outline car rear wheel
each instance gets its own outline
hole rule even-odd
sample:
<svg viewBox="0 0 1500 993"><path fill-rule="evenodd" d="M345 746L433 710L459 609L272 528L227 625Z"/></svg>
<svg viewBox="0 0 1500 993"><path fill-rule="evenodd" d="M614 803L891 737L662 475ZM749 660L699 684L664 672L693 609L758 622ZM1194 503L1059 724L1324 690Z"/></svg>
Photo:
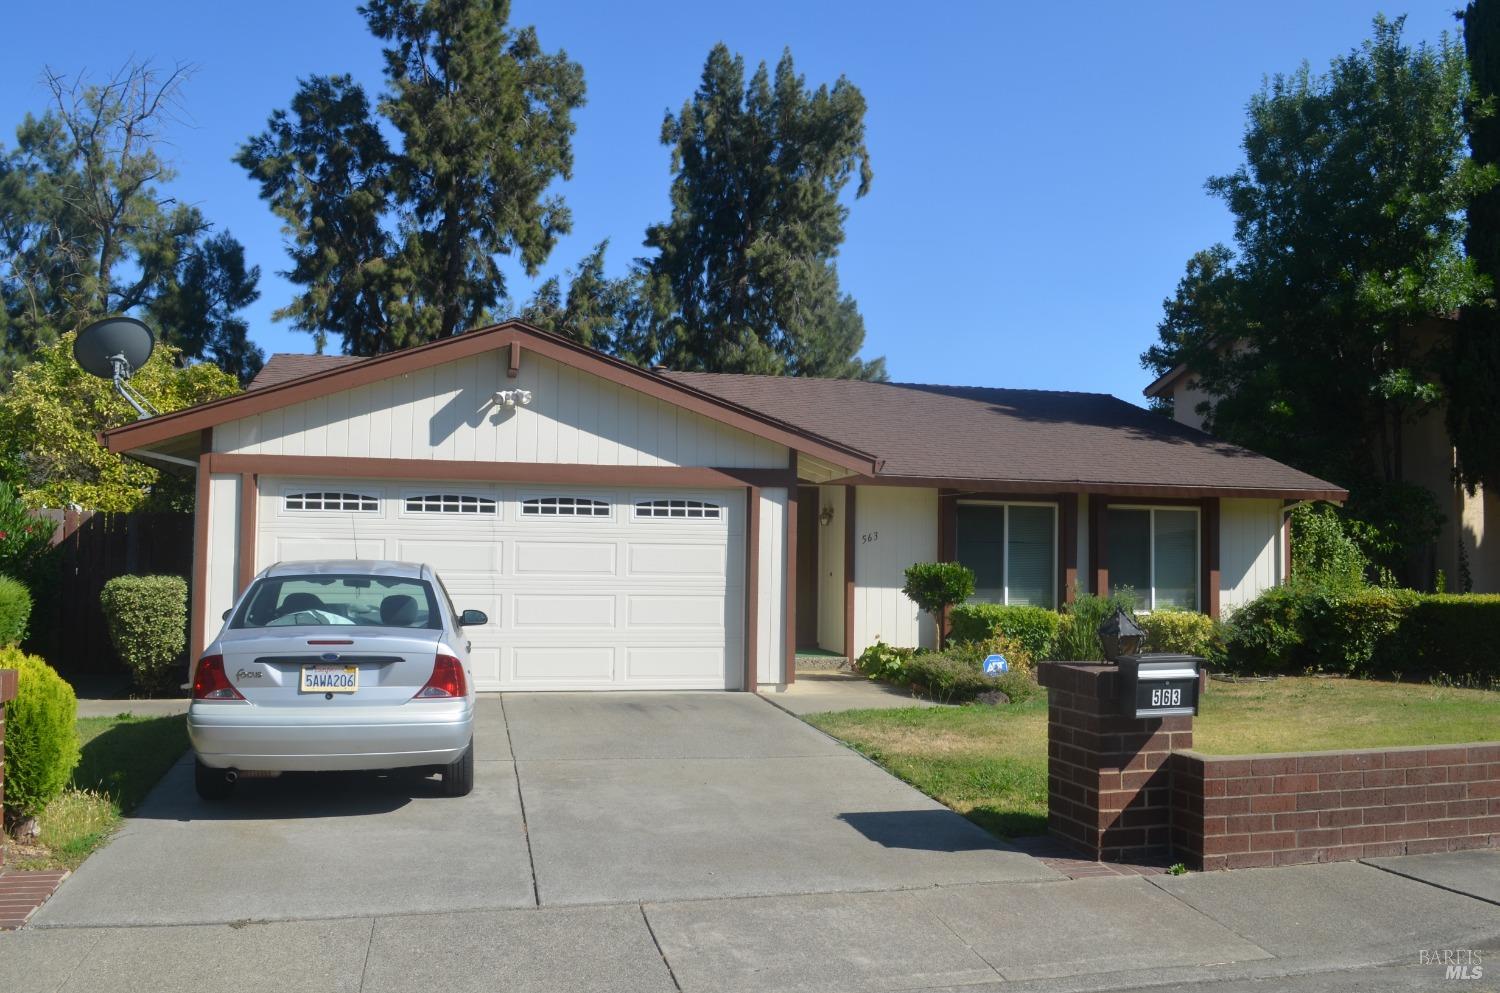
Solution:
<svg viewBox="0 0 1500 993"><path fill-rule="evenodd" d="M444 793L448 796L458 797L467 795L472 791L474 774L474 753L472 738L461 757L445 767L442 774Z"/></svg>
<svg viewBox="0 0 1500 993"><path fill-rule="evenodd" d="M208 767L195 758L195 787L198 794L203 800L211 802L222 802L227 800L232 793L234 784L228 777L226 770Z"/></svg>

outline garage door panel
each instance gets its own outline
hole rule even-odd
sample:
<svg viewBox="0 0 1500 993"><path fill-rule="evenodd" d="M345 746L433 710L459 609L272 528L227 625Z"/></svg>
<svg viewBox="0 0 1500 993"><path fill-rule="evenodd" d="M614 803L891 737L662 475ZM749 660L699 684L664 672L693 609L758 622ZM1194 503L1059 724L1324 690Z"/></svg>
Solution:
<svg viewBox="0 0 1500 993"><path fill-rule="evenodd" d="M612 576L616 575L617 547L615 543L546 542L531 540L517 540L515 551L515 574L541 576Z"/></svg>
<svg viewBox="0 0 1500 993"><path fill-rule="evenodd" d="M476 645L470 649L470 669L477 687L488 685L497 685L502 682L501 651L498 647L483 647Z"/></svg>
<svg viewBox="0 0 1500 993"><path fill-rule="evenodd" d="M654 680L661 681L723 684L725 676L725 652L722 644L697 646L659 645L631 647L626 650L625 679L634 682Z"/></svg>
<svg viewBox="0 0 1500 993"><path fill-rule="evenodd" d="M423 540L399 539L399 560L429 564L443 576L445 584L451 586L449 574L472 573L489 576L500 571L504 542L489 535L476 535L453 539Z"/></svg>
<svg viewBox="0 0 1500 993"><path fill-rule="evenodd" d="M726 571L727 560L724 547L709 545L631 543L628 550L629 574L635 576L723 576Z"/></svg>
<svg viewBox="0 0 1500 993"><path fill-rule="evenodd" d="M272 561L305 561L323 559L353 559L378 560L387 558L385 540L377 538L360 538L357 543L351 538L321 537L289 535L276 537L273 544L274 552Z"/></svg>
<svg viewBox="0 0 1500 993"><path fill-rule="evenodd" d="M616 622L616 597L611 595L535 594L518 594L513 597L514 610L513 627L520 629L570 627L614 629Z"/></svg>
<svg viewBox="0 0 1500 993"><path fill-rule="evenodd" d="M721 596L659 595L629 595L627 617L631 631L640 628L722 628L726 626L726 598Z"/></svg>
<svg viewBox="0 0 1500 993"><path fill-rule="evenodd" d="M511 649L512 679L517 684L609 683L613 681L615 649L611 646L589 646L559 647L518 645Z"/></svg>

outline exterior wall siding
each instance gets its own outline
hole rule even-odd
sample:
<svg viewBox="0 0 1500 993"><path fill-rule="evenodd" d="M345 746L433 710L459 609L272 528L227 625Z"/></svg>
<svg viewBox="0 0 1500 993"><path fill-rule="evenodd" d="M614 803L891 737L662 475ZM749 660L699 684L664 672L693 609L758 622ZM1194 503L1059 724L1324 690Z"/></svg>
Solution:
<svg viewBox="0 0 1500 993"><path fill-rule="evenodd" d="M207 644L223 625L222 614L233 605L237 591L240 476L215 474L210 477L209 490L208 554L206 575L207 589L203 592L206 598L206 610L204 618L203 644Z"/></svg>
<svg viewBox="0 0 1500 993"><path fill-rule="evenodd" d="M788 464L786 448L527 351L516 379L507 378L508 350L497 350L224 424L214 429L214 450L221 453L640 466L694 466L736 468L783 468ZM489 402L495 390L532 390L532 404L505 409Z"/></svg>
<svg viewBox="0 0 1500 993"><path fill-rule="evenodd" d="M757 605L757 682L762 685L780 685L786 682L785 671L787 622L786 607L787 546L785 538L788 492L783 488L766 488L761 491L760 508L760 528Z"/></svg>
<svg viewBox="0 0 1500 993"><path fill-rule="evenodd" d="M936 635L933 621L901 592L907 566L938 559L938 502L936 489L876 486L861 486L856 494L855 607L855 643L850 653L856 655L878 639L897 646L935 647Z"/></svg>
<svg viewBox="0 0 1500 993"><path fill-rule="evenodd" d="M1280 500L1222 499L1220 506L1220 609L1227 613L1254 599L1260 592L1281 582L1284 575L1283 551L1281 538L1282 510Z"/></svg>
<svg viewBox="0 0 1500 993"><path fill-rule="evenodd" d="M844 548L845 490L843 486L824 486L819 489L820 499L819 508L832 507L834 512L833 520L825 526L820 523L818 559L819 569L817 634L819 647L829 651L843 652L844 631Z"/></svg>

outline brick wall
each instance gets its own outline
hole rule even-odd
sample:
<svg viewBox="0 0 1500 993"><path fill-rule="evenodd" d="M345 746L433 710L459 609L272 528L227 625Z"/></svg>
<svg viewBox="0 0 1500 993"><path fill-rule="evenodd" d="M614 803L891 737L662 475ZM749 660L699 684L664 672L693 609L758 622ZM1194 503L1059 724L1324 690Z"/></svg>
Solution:
<svg viewBox="0 0 1500 993"><path fill-rule="evenodd" d="M15 697L17 691L18 675L16 670L0 669L0 817L3 817L4 799L4 770L5 702ZM0 832L0 866L4 865L4 855L3 832Z"/></svg>
<svg viewBox="0 0 1500 993"><path fill-rule="evenodd" d="M1171 844L1171 762L1173 750L1192 748L1192 717L1138 719L1118 715L1115 666L1077 663L1047 663L1039 667L1038 680L1048 688L1049 712L1048 742L1049 832L1093 859L1127 862L1164 855Z"/></svg>
<svg viewBox="0 0 1500 993"><path fill-rule="evenodd" d="M1244 868L1500 846L1500 743L1251 756L1208 756L1189 751L1174 755L1172 763L1173 846L1190 867L1198 869Z"/></svg>

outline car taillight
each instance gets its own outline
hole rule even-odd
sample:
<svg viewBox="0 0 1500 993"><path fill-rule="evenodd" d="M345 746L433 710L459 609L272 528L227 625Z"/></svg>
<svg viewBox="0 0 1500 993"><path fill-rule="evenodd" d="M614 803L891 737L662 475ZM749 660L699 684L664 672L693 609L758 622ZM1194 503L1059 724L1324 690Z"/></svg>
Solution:
<svg viewBox="0 0 1500 993"><path fill-rule="evenodd" d="M466 682L462 665L458 659L449 655L438 654L435 658L433 673L426 683L412 699L450 699L466 696Z"/></svg>
<svg viewBox="0 0 1500 993"><path fill-rule="evenodd" d="M244 700L243 696L228 680L221 655L204 656L199 662L195 674L193 688L193 699L209 701L225 701Z"/></svg>

